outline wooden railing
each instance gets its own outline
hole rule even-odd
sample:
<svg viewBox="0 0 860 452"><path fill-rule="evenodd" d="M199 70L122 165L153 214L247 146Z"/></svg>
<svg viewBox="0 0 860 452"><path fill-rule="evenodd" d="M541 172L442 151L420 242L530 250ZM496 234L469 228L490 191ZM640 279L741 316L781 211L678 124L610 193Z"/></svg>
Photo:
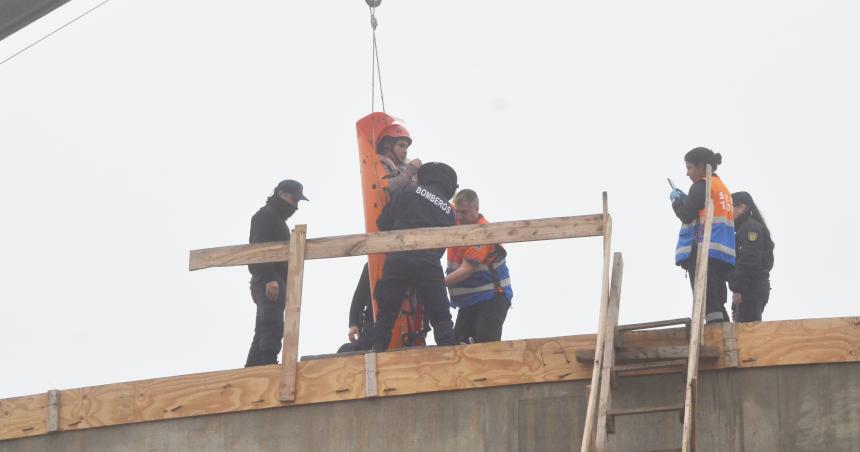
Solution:
<svg viewBox="0 0 860 452"><path fill-rule="evenodd" d="M189 270L193 271L208 268L288 261L289 265L287 280L285 318L280 389L280 400L285 403L293 402L295 398L301 304L305 260L354 256L371 254L488 244L524 242L598 236L604 237L603 268L603 287L601 295L601 320L604 315L609 283L609 255L611 239L611 218L608 213L607 194L603 192L603 214L515 221L478 225L463 225L439 228L426 228L308 239L306 225L298 225L294 228L289 242L273 242L194 250L190 252Z"/></svg>

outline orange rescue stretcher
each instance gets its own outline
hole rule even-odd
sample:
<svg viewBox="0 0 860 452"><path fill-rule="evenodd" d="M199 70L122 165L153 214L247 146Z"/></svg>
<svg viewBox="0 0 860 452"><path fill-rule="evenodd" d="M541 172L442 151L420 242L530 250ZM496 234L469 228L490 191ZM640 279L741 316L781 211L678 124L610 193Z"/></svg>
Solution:
<svg viewBox="0 0 860 452"><path fill-rule="evenodd" d="M377 219L385 205L390 201L386 188L388 183L386 177L387 173L376 152L377 135L387 126L399 120L383 112L374 112L362 118L356 123L366 232L378 232ZM393 328L388 349L425 345L427 327L424 323L423 308L409 293L401 304L401 309ZM382 277L385 258L384 254L368 255L368 265L374 321L377 317L378 303L375 287Z"/></svg>

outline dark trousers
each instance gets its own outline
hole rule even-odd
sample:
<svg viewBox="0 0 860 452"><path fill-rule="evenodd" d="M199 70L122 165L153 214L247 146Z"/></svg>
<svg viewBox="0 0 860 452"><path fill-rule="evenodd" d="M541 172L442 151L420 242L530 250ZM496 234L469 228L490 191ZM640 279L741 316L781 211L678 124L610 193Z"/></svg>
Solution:
<svg viewBox="0 0 860 452"><path fill-rule="evenodd" d="M455 345L456 341L442 267L435 253L407 252L405 253L391 253L386 258L382 279L376 289L379 303L376 321L372 329L372 339L373 349L377 351L385 351L391 339L391 332L401 307L401 303L410 287L414 289L418 303L424 305L424 311L433 329L436 345Z"/></svg>
<svg viewBox="0 0 860 452"><path fill-rule="evenodd" d="M738 305L732 305L732 309L733 317L736 322L754 322L762 320L762 314L766 304L768 303L770 291L770 281L764 278L763 280L755 281L749 284L749 289L741 292L742 303Z"/></svg>
<svg viewBox="0 0 860 452"><path fill-rule="evenodd" d="M462 343L501 341L503 325L508 311L511 305L511 301L507 299L503 293L495 293L492 299L473 305L459 309L454 329L457 337Z"/></svg>
<svg viewBox="0 0 860 452"><path fill-rule="evenodd" d="M732 268L732 266L718 259L709 258L708 263L708 269L705 308L705 323L729 321L730 319L725 308L728 293L727 286L728 273ZM689 274L690 285L695 291L695 256L691 256L687 270Z"/></svg>
<svg viewBox="0 0 860 452"><path fill-rule="evenodd" d="M286 284L284 280L278 280L279 291L277 301L271 301L266 296L266 282L252 282L250 287L252 298L256 306L255 332L246 362L245 367L273 364L277 364L283 336Z"/></svg>

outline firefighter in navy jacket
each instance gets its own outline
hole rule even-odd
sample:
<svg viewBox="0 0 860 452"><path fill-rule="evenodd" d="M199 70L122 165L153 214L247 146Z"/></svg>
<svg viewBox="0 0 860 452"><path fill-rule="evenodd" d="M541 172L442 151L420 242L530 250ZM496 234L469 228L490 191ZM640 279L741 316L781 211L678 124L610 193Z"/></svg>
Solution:
<svg viewBox="0 0 860 452"><path fill-rule="evenodd" d="M377 320L372 329L372 346L375 351L385 351L390 341L392 328L402 301L409 287L414 288L418 302L424 305L425 313L434 331L434 337L437 345L452 345L456 343L443 271L440 260L445 249L391 252L386 257L382 278L377 288L379 303ZM418 185L405 188L395 194L390 203L385 206L377 221L380 231L387 231L417 228L453 226L455 221L449 201L457 187L457 174L451 167L443 163L432 162L422 165L418 173Z"/></svg>

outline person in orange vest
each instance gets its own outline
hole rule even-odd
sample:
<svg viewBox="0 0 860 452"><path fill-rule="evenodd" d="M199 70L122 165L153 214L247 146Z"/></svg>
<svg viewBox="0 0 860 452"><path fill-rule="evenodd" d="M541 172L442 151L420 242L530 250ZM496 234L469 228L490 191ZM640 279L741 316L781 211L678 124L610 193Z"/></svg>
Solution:
<svg viewBox="0 0 860 452"><path fill-rule="evenodd" d="M458 309L455 330L458 340L465 343L501 341L503 325L513 297L509 271L506 262L507 251L499 244L488 245L453 247L447 250L447 266L445 282L450 294L451 306ZM470 189L463 189L458 192L454 199L454 211L457 224L489 224L479 210L479 199L477 193Z"/></svg>
<svg viewBox="0 0 860 452"><path fill-rule="evenodd" d="M389 199L399 190L414 183L418 172L422 165L422 161L418 158L407 160L408 149L413 142L410 133L406 127L398 123L394 123L385 127L380 133L376 141L376 151L386 172L385 178L387 185L385 189ZM368 266L365 264L353 295L349 313L349 323L347 337L349 342L341 346L338 352L345 352L370 349L369 337L365 334L373 322L372 304Z"/></svg>
<svg viewBox="0 0 860 452"><path fill-rule="evenodd" d="M676 188L670 194L673 210L682 223L675 253L675 262L689 273L690 287L694 287L697 250L703 241L706 214L705 209L706 195L711 197L714 208L713 221L710 246L708 250L708 267L705 312L705 323L729 321L729 317L725 307L727 300L727 281L729 273L735 264L735 239L733 203L730 191L715 171L722 162L722 155L704 147L697 147L688 152L684 158L688 176L693 183L689 190L689 196ZM711 164L713 170L711 192L706 194L706 164Z"/></svg>

